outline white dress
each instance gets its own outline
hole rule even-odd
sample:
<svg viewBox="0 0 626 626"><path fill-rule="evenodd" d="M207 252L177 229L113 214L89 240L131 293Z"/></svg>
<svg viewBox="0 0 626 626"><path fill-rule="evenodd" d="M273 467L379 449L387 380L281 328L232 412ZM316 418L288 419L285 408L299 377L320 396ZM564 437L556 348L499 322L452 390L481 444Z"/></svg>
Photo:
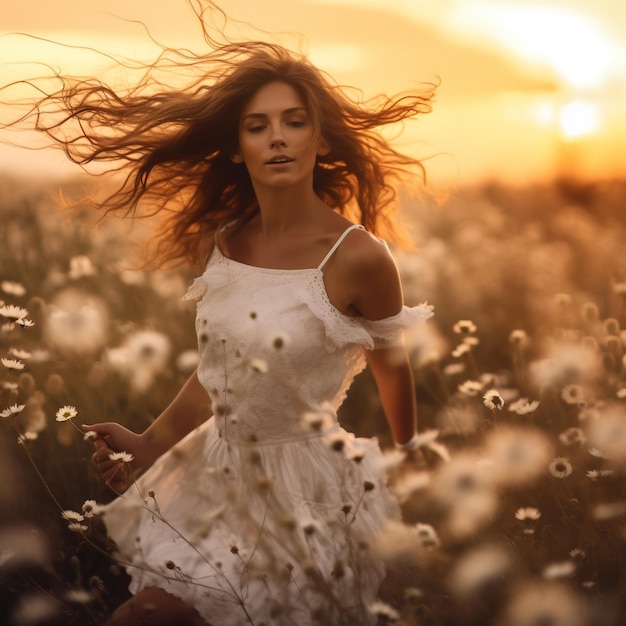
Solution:
<svg viewBox="0 0 626 626"><path fill-rule="evenodd" d="M399 508L386 489L380 449L375 439L356 438L338 426L336 414L355 375L365 367L365 350L397 343L403 328L431 317L430 306L404 307L398 315L375 322L343 315L329 301L324 286L324 265L354 225L345 231L317 268L290 270L260 268L231 260L216 246L203 275L196 279L185 298L198 300L196 326L200 355L198 377L211 399L214 416L161 457L126 493L105 507L104 522L132 579L130 592L157 586L193 604L204 619L215 626L254 625L367 624L373 619L366 607L375 599L384 570L367 544L387 518L399 517Z"/></svg>

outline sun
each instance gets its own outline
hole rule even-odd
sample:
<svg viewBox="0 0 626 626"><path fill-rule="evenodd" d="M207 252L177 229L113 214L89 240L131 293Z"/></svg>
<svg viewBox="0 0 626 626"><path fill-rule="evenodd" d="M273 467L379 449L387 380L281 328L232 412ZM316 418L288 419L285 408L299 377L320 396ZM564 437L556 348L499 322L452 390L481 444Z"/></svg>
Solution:
<svg viewBox="0 0 626 626"><path fill-rule="evenodd" d="M592 134L597 133L600 127L600 114L596 106L592 103L586 100L580 99L575 99L566 104L562 109L559 116L559 124L563 137L571 140Z"/></svg>

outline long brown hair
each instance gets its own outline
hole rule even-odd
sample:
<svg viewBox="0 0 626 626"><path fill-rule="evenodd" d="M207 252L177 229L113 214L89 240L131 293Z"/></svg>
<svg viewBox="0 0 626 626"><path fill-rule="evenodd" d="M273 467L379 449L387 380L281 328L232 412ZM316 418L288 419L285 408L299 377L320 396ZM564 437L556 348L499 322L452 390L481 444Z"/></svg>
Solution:
<svg viewBox="0 0 626 626"><path fill-rule="evenodd" d="M33 109L36 129L47 134L76 163L106 162L122 176L114 191L96 204L107 211L142 217L159 217L153 253L158 264L188 260L198 264L204 263L213 241L213 234L223 220L244 219L258 209L246 165L234 163L231 157L237 150L238 127L242 110L258 89L269 82L282 81L294 87L304 102L316 131L330 147L330 153L318 159L314 175L314 190L330 206L390 242L407 243L393 217L397 182L408 173L425 174L421 161L399 153L376 130L381 126L397 123L430 110L434 89L432 85L416 92L359 102L302 56L278 44L261 41L217 41L208 33L205 14L198 13L209 52L199 56L187 50L165 50L132 88L117 90L97 79L60 76L61 88L39 99ZM192 71L194 76L185 87L170 87L158 78L166 69L174 73L183 69Z"/></svg>

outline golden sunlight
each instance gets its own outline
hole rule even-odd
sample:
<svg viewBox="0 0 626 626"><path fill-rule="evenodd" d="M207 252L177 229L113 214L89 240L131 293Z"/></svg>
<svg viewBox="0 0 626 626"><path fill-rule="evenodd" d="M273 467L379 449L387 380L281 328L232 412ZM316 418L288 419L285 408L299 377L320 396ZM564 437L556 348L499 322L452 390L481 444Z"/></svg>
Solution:
<svg viewBox="0 0 626 626"><path fill-rule="evenodd" d="M616 68L618 53L618 42L612 43L599 23L592 18L566 9L547 6L482 3L471 5L471 13L474 17L474 25L520 57L531 63L549 65L569 87L576 89L589 89L603 86Z"/></svg>
<svg viewBox="0 0 626 626"><path fill-rule="evenodd" d="M576 99L566 104L561 111L559 118L560 129L563 135L566 139L574 139L597 132L600 127L600 114L597 108L591 102L581 99Z"/></svg>

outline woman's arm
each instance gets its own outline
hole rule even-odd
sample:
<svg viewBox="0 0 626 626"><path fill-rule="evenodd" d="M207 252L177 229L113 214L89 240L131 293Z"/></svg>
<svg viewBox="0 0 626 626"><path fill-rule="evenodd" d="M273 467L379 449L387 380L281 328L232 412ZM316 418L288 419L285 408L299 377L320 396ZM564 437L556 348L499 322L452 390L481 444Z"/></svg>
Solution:
<svg viewBox="0 0 626 626"><path fill-rule="evenodd" d="M417 431L417 405L413 373L406 351L403 347L396 347L385 349L376 349L368 352L368 363L375 378L384 412L388 422L394 442L399 445L405 444L411 440Z"/></svg>
<svg viewBox="0 0 626 626"><path fill-rule="evenodd" d="M152 424L142 434L137 434L114 422L82 426L87 431L94 431L98 437L95 442L96 451L92 458L106 482L117 490L122 490L132 470L142 469L151 465L156 459L204 421L210 413L210 399L194 372L185 383L174 399ZM134 458L131 463L121 465L119 461L110 461L109 454L123 451L132 454Z"/></svg>
<svg viewBox="0 0 626 626"><path fill-rule="evenodd" d="M368 320L384 319L399 313L403 305L403 295L398 269L387 247L364 233L359 238L353 237L351 247L347 249L346 262L351 264L349 273L352 292L352 307ZM400 445L409 442L417 432L417 406L414 383L413 371L404 345L368 351L367 358L378 388L382 405L395 443Z"/></svg>

